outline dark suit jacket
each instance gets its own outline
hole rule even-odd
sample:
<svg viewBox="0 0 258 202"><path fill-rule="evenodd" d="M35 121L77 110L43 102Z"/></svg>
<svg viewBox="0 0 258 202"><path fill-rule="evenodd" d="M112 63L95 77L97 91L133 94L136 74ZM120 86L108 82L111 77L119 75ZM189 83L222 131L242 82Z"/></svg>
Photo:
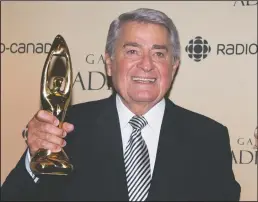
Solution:
<svg viewBox="0 0 258 202"><path fill-rule="evenodd" d="M40 182L35 184L25 167L25 153L21 158L16 167L11 171L3 185L1 190L2 194L2 200L89 200L98 201L102 200L111 201L128 201L127 189L123 156L122 142L117 110L115 104L115 95L103 100L80 104L72 106L67 113L67 121L74 124L75 128L73 132L67 136L67 144L65 150L76 169L70 176L40 176ZM166 201L179 200L197 201L220 200L239 200L240 192L240 185L236 182L232 169L232 159L228 132L226 127L206 117L179 107L166 98L166 105L164 117L162 124L154 171L148 198L148 200Z"/></svg>

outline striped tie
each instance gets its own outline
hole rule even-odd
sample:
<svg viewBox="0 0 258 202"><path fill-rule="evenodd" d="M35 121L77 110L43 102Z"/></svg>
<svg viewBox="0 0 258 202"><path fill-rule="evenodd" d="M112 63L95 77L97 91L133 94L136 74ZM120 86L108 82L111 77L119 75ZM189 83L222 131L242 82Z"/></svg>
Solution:
<svg viewBox="0 0 258 202"><path fill-rule="evenodd" d="M126 173L128 190L129 197L129 201L145 201L148 195L148 191L150 186L151 177L150 162L147 145L142 137L141 132L142 128L148 124L145 118L141 116L134 116L129 122L133 128L133 131L128 142L125 152L124 157Z"/></svg>

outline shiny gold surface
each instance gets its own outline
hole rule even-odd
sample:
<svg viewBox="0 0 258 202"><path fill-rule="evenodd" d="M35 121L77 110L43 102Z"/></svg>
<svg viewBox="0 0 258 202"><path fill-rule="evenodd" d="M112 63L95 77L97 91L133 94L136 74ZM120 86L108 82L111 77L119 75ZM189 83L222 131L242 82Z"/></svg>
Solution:
<svg viewBox="0 0 258 202"><path fill-rule="evenodd" d="M41 87L40 91L41 95L41 101L42 109L47 111L53 114L58 118L60 123L58 128L61 128L65 117L66 111L69 105L71 99L72 83L72 70L71 59L68 47L64 39L61 35L57 35L54 40L51 47L44 65L41 80ZM59 152L54 153L49 150L41 149L36 152L36 154L32 157L30 165L31 169L34 174L63 175L68 175L73 169L73 165L69 161L68 157L63 149ZM50 66L54 55L57 58L65 58L65 64L62 70L62 64ZM50 74L55 70L55 76Z"/></svg>

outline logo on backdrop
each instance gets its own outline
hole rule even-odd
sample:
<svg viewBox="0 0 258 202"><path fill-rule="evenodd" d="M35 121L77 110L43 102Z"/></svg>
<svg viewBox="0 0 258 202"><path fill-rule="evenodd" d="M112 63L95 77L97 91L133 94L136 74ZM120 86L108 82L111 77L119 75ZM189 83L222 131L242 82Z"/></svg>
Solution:
<svg viewBox="0 0 258 202"><path fill-rule="evenodd" d="M258 141L257 136L257 125L251 138L241 137L237 139L237 144L244 148L239 149L241 150L234 149L236 150L232 150L232 159L234 164L246 164L244 165L252 164L256 164L257 166L258 158L257 145Z"/></svg>
<svg viewBox="0 0 258 202"><path fill-rule="evenodd" d="M185 50L188 54L189 58L193 59L194 61L198 62L206 58L210 52L211 50L211 49L210 45L209 45L207 40L202 38L203 37L198 36L193 39L190 40L188 44L185 48Z"/></svg>
<svg viewBox="0 0 258 202"><path fill-rule="evenodd" d="M185 48L186 53L188 54L189 58L197 62L199 62L203 60L208 57L209 54L213 52L216 53L216 56L230 56L249 55L253 55L257 54L257 50L258 48L257 43L234 43L236 44L230 43L224 43L212 44L210 40L208 43L208 40L201 37L200 35L189 41Z"/></svg>
<svg viewBox="0 0 258 202"><path fill-rule="evenodd" d="M242 1L234 1L234 6L240 6L238 5L243 6L253 6L257 5L258 1L253 1L255 0L249 1L251 0L246 1L240 0Z"/></svg>
<svg viewBox="0 0 258 202"><path fill-rule="evenodd" d="M97 54L89 53L91 54L87 54L85 58L86 63L91 65L94 64L103 64L104 66L105 62L104 55L100 54L101 55L95 55Z"/></svg>
<svg viewBox="0 0 258 202"><path fill-rule="evenodd" d="M1 54L7 52L8 52L12 54L43 54L48 53L51 47L51 43L35 43L31 42L25 43L13 42L9 44L6 44L1 42Z"/></svg>
<svg viewBox="0 0 258 202"><path fill-rule="evenodd" d="M112 90L112 89L109 83L110 82L108 77L106 76L104 68L105 62L104 55L102 54L98 54L90 53L86 55L85 60L86 64L89 65L96 65L100 67L102 69L91 71L80 71L74 76L75 78L73 84L78 86L83 90L93 91L104 90ZM98 81L98 83L95 82Z"/></svg>

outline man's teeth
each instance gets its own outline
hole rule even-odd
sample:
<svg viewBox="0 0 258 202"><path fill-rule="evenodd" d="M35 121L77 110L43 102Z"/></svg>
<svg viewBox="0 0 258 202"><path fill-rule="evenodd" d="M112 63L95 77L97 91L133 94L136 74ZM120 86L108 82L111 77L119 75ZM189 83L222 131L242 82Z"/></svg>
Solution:
<svg viewBox="0 0 258 202"><path fill-rule="evenodd" d="M152 83L156 81L156 79L154 78L146 78L136 77L132 77L133 81L143 82L147 82Z"/></svg>

